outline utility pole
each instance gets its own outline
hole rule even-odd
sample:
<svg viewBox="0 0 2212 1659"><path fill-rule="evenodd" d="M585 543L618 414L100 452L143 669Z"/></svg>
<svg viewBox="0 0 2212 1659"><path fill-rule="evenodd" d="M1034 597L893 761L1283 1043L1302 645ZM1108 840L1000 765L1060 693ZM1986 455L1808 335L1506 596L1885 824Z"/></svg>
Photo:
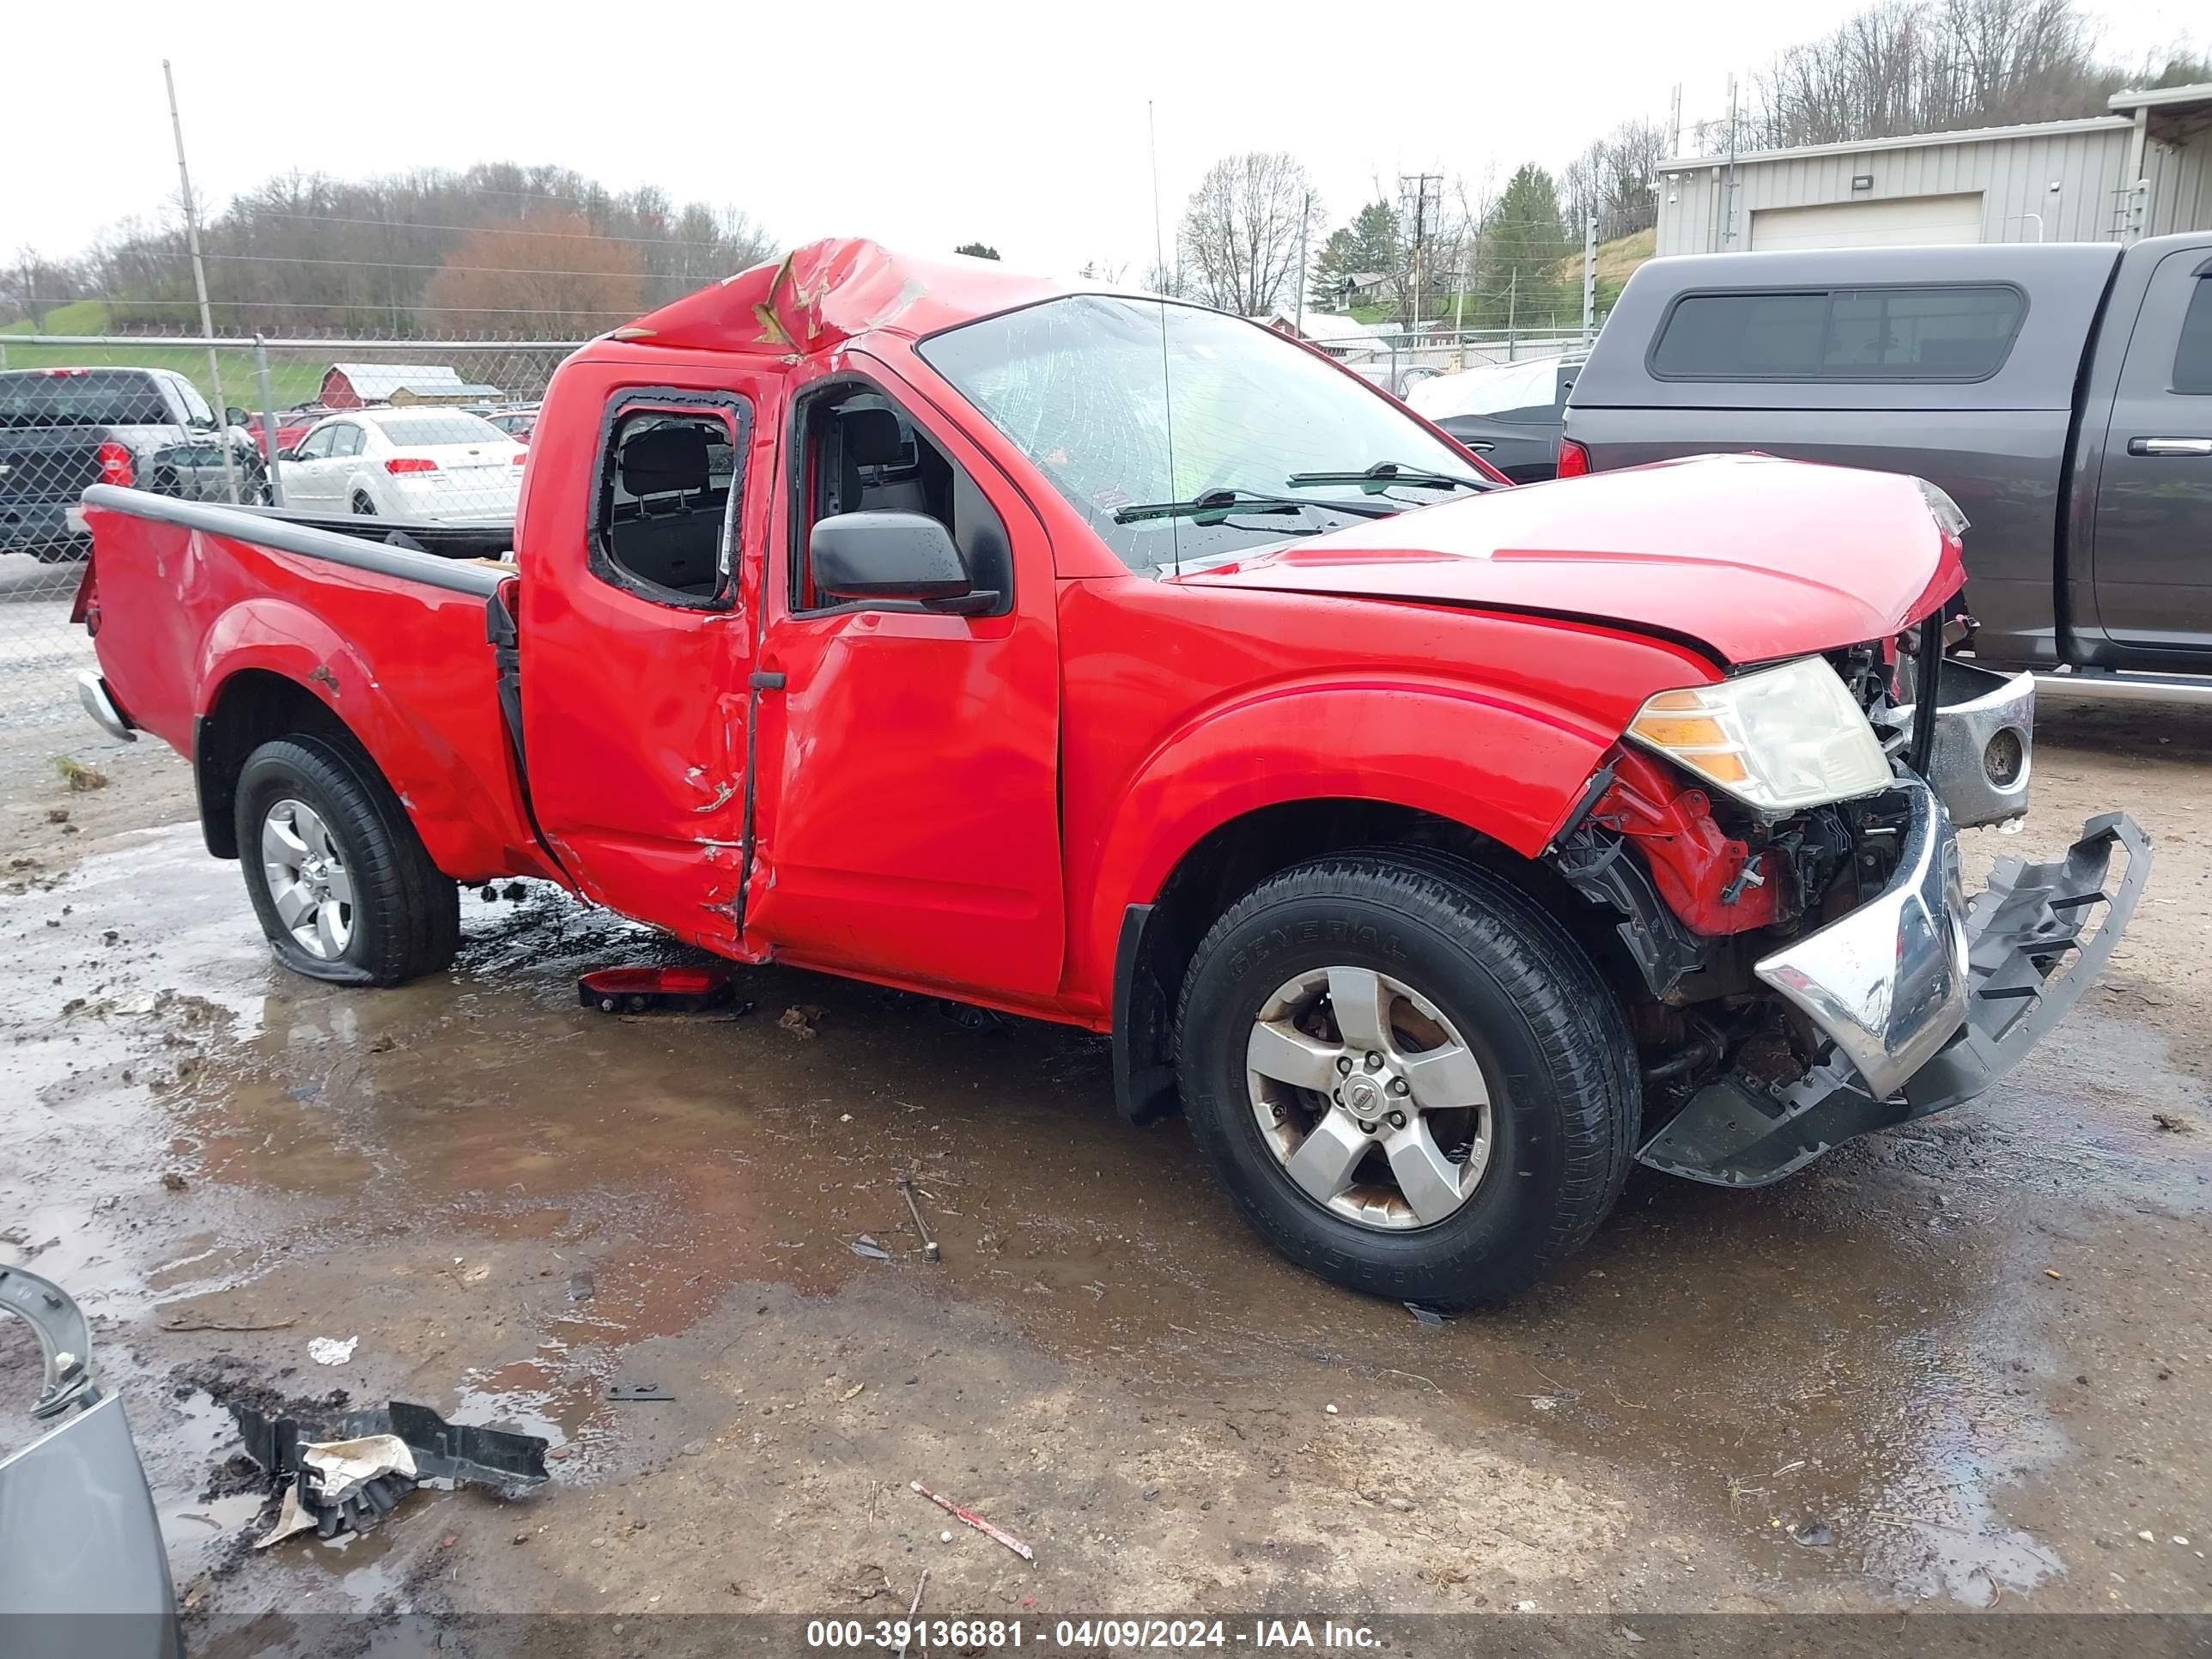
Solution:
<svg viewBox="0 0 2212 1659"><path fill-rule="evenodd" d="M1667 159L1673 159L1681 154L1681 117L1682 84L1679 82L1674 84L1671 95Z"/></svg>
<svg viewBox="0 0 2212 1659"><path fill-rule="evenodd" d="M1593 214L1586 216L1583 269L1583 298L1582 333L1583 345L1588 346L1594 337L1596 257L1596 216Z"/></svg>
<svg viewBox="0 0 2212 1659"><path fill-rule="evenodd" d="M1727 167L1723 189L1723 251L1735 251L1737 178L1736 158L1738 145L1738 92L1736 77L1732 72L1728 78L1729 108L1727 144Z"/></svg>
<svg viewBox="0 0 2212 1659"><path fill-rule="evenodd" d="M1310 189L1302 197L1298 260L1294 318L1296 330L1301 338L1306 337L1305 294L1307 279L1308 240L1310 220L1312 197Z"/></svg>
<svg viewBox="0 0 2212 1659"><path fill-rule="evenodd" d="M1429 190L1431 185L1437 185L1440 211L1443 176L1439 174L1401 175L1401 187L1410 185L1413 192L1413 244L1411 264L1412 278L1407 330L1408 335L1418 336L1428 220Z"/></svg>
<svg viewBox="0 0 2212 1659"><path fill-rule="evenodd" d="M181 200L198 298L200 323L208 351L213 408L216 411L228 492L234 504L240 499L235 462L231 448L226 403L222 388L197 222L196 206L191 185L171 64L165 58L162 64L180 179Z"/></svg>

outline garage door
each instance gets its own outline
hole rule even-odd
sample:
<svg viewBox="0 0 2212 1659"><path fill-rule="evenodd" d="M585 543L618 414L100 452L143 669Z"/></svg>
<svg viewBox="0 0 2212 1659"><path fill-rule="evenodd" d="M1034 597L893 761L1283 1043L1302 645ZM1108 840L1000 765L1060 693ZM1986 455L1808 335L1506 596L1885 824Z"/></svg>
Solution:
<svg viewBox="0 0 2212 1659"><path fill-rule="evenodd" d="M1751 215L1750 245L1753 250L1811 249L1978 242L1982 240L1983 209L1980 192L1829 204L1814 206L1754 210Z"/></svg>

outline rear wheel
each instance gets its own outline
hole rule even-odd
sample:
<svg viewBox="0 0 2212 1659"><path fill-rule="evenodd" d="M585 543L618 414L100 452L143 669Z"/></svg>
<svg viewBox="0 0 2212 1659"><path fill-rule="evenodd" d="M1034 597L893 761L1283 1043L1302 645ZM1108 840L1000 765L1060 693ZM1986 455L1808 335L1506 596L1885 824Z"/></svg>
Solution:
<svg viewBox="0 0 2212 1659"><path fill-rule="evenodd" d="M247 757L236 792L236 842L254 909L280 961L307 976L340 982L393 985L447 966L459 944L458 887L434 866L397 798L364 753L351 744L300 735L263 744Z"/></svg>
<svg viewBox="0 0 2212 1659"><path fill-rule="evenodd" d="M1617 1197L1628 1170L1639 1105L1632 1046L1620 1008L1586 955L1559 924L1516 890L1474 868L1387 852L1324 859L1269 878L1224 915L1200 945L1184 983L1177 1036L1181 1088L1192 1128L1247 1219L1285 1256L1350 1289L1449 1308L1493 1304L1521 1290L1589 1237Z"/></svg>

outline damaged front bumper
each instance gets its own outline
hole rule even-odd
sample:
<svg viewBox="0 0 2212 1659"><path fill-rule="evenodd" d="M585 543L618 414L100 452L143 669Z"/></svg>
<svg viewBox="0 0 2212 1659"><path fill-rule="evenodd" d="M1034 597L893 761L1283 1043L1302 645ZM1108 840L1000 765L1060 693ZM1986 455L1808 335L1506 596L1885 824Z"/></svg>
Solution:
<svg viewBox="0 0 2212 1659"><path fill-rule="evenodd" d="M1766 1082L1739 1069L1700 1089L1638 1152L1639 1161L1668 1172L1716 1184L1755 1186L1783 1178L1851 1137L1942 1110L1978 1096L2008 1073L2094 982L2129 922L2150 867L2148 837L2124 813L2094 817L2063 860L2042 865L2002 860L1984 892L1963 898L1954 831L1943 805L1923 783L1899 785L1906 817L1897 869L1886 890L1845 915L1757 962L1753 972L1809 1018L1829 1041L1819 1064L1793 1082ZM2124 850L2127 867L2116 886L2111 881L2113 850Z"/></svg>

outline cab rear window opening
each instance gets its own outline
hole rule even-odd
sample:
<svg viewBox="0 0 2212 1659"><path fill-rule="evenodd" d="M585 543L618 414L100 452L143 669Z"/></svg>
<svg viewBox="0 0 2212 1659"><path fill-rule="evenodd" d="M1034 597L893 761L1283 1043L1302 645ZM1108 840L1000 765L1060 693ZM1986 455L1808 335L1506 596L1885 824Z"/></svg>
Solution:
<svg viewBox="0 0 2212 1659"><path fill-rule="evenodd" d="M597 578L660 604L694 609L723 609L733 602L736 526L742 499L744 441L750 428L750 406L736 396L631 387L611 400L603 426L595 482L588 567Z"/></svg>
<svg viewBox="0 0 2212 1659"><path fill-rule="evenodd" d="M1647 370L1654 380L1821 383L1973 382L1993 377L2005 365L2027 312L2027 295L2011 283L1863 286L1819 289L1702 290L1681 294L1671 302L1647 356Z"/></svg>

